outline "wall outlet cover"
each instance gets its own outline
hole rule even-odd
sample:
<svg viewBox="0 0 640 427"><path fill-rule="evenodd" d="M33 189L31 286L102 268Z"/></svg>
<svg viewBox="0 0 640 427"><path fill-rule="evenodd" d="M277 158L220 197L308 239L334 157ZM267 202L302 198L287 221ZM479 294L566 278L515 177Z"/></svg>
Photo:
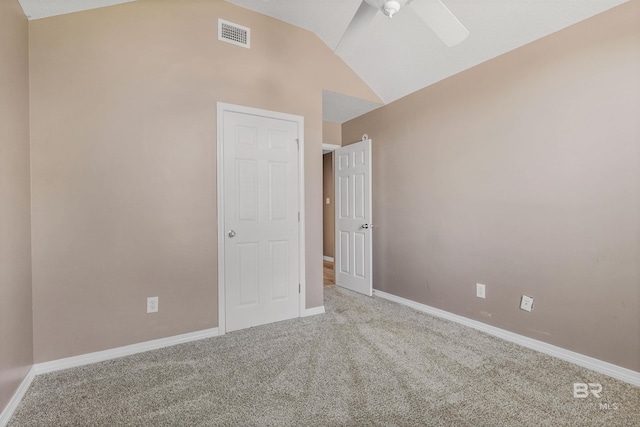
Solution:
<svg viewBox="0 0 640 427"><path fill-rule="evenodd" d="M483 284L477 283L476 286L476 296L479 298L486 298L485 287L485 285Z"/></svg>
<svg viewBox="0 0 640 427"><path fill-rule="evenodd" d="M158 312L158 297L148 297L147 300L147 313L154 313Z"/></svg>
<svg viewBox="0 0 640 427"><path fill-rule="evenodd" d="M530 312L532 311L533 303L534 300L533 297L528 297L530 296L523 295L521 300L520 307L523 310Z"/></svg>

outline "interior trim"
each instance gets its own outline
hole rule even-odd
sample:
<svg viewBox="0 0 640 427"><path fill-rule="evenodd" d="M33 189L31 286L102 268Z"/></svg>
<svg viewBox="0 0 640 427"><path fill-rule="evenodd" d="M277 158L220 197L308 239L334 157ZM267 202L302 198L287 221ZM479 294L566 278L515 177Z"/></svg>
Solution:
<svg viewBox="0 0 640 427"><path fill-rule="evenodd" d="M34 373L37 375L81 366L127 356L189 342L218 336L218 327L209 329L158 339L91 353L35 364L33 367Z"/></svg>
<svg viewBox="0 0 640 427"><path fill-rule="evenodd" d="M325 308L324 306L320 306L318 307L311 308L309 309L305 309L303 313L302 312L301 317L306 317L315 315L324 314L325 312Z"/></svg>
<svg viewBox="0 0 640 427"><path fill-rule="evenodd" d="M4 409L0 414L0 426L5 427L8 423L24 397L32 382L35 377L34 367L32 366L7 405Z"/></svg>
<svg viewBox="0 0 640 427"><path fill-rule="evenodd" d="M340 145L324 143L322 145L323 153L331 152L337 150L335 149L341 148L341 145Z"/></svg>

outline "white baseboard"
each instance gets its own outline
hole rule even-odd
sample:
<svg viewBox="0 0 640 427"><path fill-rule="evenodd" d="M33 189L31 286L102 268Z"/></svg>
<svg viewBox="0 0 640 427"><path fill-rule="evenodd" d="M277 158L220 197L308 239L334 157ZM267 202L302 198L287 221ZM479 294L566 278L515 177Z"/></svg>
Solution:
<svg viewBox="0 0 640 427"><path fill-rule="evenodd" d="M11 399L7 405L4 409L0 414L0 427L5 427L8 423L30 386L32 382L35 377L34 369L32 366L31 368L21 383Z"/></svg>
<svg viewBox="0 0 640 427"><path fill-rule="evenodd" d="M323 306L318 306L320 307L316 307L308 309L307 309L302 313L301 317L306 317L325 313L325 307Z"/></svg>
<svg viewBox="0 0 640 427"><path fill-rule="evenodd" d="M373 295L407 306L434 316L446 319L481 331L494 336L566 361L640 387L640 372L638 372L568 350L540 341L502 329L474 320L423 304L374 289Z"/></svg>
<svg viewBox="0 0 640 427"><path fill-rule="evenodd" d="M334 258L332 257L327 256L323 256L323 260L331 262L334 262Z"/></svg>
<svg viewBox="0 0 640 427"><path fill-rule="evenodd" d="M33 368L36 375L67 369L108 360L175 345L212 337L218 336L218 328L213 328L205 330L173 336L115 348L47 362L35 364Z"/></svg>

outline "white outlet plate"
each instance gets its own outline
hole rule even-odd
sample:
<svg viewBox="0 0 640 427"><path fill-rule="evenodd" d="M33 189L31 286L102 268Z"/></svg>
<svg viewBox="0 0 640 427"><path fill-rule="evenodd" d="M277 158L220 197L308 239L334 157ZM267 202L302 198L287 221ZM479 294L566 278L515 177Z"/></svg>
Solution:
<svg viewBox="0 0 640 427"><path fill-rule="evenodd" d="M534 300L533 297L528 297L530 296L523 295L521 301L520 308L523 310L530 312L532 311L533 303Z"/></svg>
<svg viewBox="0 0 640 427"><path fill-rule="evenodd" d="M477 283L476 286L476 294L478 298L486 298L485 287L485 285L483 284Z"/></svg>
<svg viewBox="0 0 640 427"><path fill-rule="evenodd" d="M147 300L147 313L154 313L158 312L158 297L148 297Z"/></svg>

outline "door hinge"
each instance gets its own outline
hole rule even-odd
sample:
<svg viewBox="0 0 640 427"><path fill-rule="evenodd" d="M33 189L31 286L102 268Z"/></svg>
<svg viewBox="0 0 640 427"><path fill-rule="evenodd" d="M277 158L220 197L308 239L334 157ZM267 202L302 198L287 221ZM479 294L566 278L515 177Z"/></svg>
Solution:
<svg viewBox="0 0 640 427"><path fill-rule="evenodd" d="M299 282L299 293L301 293L301 285Z"/></svg>
<svg viewBox="0 0 640 427"><path fill-rule="evenodd" d="M302 213L298 212L298 222L302 221L301 220L301 214Z"/></svg>
<svg viewBox="0 0 640 427"><path fill-rule="evenodd" d="M296 139L297 148L299 149L300 148L299 143L299 139Z"/></svg>

